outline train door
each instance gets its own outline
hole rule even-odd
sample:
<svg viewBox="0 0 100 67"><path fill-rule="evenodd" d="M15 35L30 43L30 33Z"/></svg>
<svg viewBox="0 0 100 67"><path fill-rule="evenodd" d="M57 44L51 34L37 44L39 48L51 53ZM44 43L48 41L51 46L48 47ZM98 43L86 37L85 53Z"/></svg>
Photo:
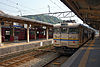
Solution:
<svg viewBox="0 0 100 67"><path fill-rule="evenodd" d="M10 41L10 35L11 33L10 29L5 29L5 41Z"/></svg>
<svg viewBox="0 0 100 67"><path fill-rule="evenodd" d="M61 29L60 28L56 28L55 27L53 37L55 46L56 45L60 45L61 40L60 36L62 35L60 34L61 32L60 33Z"/></svg>
<svg viewBox="0 0 100 67"><path fill-rule="evenodd" d="M79 42L80 44L78 45L81 45L83 41L82 42L83 38L83 28L81 27L79 27Z"/></svg>
<svg viewBox="0 0 100 67"><path fill-rule="evenodd" d="M62 46L67 46L68 44L68 28L64 27L62 27L61 30L61 42L60 42Z"/></svg>
<svg viewBox="0 0 100 67"><path fill-rule="evenodd" d="M79 28L69 28L68 35L68 46L71 46L69 47L74 46L76 47L78 44L79 46Z"/></svg>

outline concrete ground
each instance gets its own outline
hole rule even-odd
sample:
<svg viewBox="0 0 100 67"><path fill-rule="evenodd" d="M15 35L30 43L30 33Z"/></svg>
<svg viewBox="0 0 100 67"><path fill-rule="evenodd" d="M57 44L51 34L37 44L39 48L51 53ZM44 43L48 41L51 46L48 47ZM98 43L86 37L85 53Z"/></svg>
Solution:
<svg viewBox="0 0 100 67"><path fill-rule="evenodd" d="M64 65L63 63L61 67L100 67L100 37L96 37L95 39L90 41L82 47L74 54L68 59L69 60L64 63Z"/></svg>

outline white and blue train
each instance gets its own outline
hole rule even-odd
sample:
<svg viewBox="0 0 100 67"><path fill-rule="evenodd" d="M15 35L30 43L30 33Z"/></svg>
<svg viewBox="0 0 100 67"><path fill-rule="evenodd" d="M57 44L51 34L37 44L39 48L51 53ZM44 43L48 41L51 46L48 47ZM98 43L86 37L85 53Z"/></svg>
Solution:
<svg viewBox="0 0 100 67"><path fill-rule="evenodd" d="M83 24L75 23L70 23L62 22L64 23L54 25L54 35L53 33L54 46L57 52L62 53L73 53L71 52L75 51L85 43L89 40L92 38L90 37L95 37L92 35L96 35L92 33L95 33L94 29L87 26Z"/></svg>

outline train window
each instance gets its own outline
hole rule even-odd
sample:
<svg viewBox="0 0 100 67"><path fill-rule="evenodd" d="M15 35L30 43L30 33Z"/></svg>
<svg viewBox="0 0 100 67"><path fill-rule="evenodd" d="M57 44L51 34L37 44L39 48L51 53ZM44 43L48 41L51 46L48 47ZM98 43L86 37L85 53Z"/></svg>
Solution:
<svg viewBox="0 0 100 67"><path fill-rule="evenodd" d="M79 33L79 29L77 28L69 28L69 34L75 34Z"/></svg>
<svg viewBox="0 0 100 67"><path fill-rule="evenodd" d="M55 28L54 31L54 33L60 33L60 28Z"/></svg>
<svg viewBox="0 0 100 67"><path fill-rule="evenodd" d="M67 28L61 28L61 33L67 33Z"/></svg>

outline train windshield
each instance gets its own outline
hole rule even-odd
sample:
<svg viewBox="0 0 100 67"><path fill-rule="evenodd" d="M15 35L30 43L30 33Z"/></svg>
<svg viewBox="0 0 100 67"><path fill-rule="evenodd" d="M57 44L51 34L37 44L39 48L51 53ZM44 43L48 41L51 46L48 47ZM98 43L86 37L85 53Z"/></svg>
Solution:
<svg viewBox="0 0 100 67"><path fill-rule="evenodd" d="M60 28L55 28L54 31L54 33L60 33Z"/></svg>
<svg viewBox="0 0 100 67"><path fill-rule="evenodd" d="M61 33L67 33L67 28L61 28Z"/></svg>
<svg viewBox="0 0 100 67"><path fill-rule="evenodd" d="M78 34L79 33L79 29L77 28L69 28L69 34Z"/></svg>

